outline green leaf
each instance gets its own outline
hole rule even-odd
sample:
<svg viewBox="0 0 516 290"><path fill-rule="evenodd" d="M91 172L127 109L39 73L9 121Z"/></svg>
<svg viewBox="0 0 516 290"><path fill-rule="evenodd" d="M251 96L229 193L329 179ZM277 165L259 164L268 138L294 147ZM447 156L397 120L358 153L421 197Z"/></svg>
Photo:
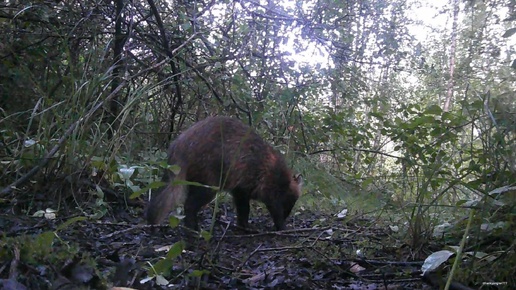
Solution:
<svg viewBox="0 0 516 290"><path fill-rule="evenodd" d="M190 22L186 22L180 25L183 30L187 30L191 28L191 26Z"/></svg>
<svg viewBox="0 0 516 290"><path fill-rule="evenodd" d="M207 241L207 242L211 240L212 236L210 233L211 232L206 231L202 230L204 231L200 231L202 232L200 233L202 238L206 241Z"/></svg>
<svg viewBox="0 0 516 290"><path fill-rule="evenodd" d="M38 250L49 251L52 247L53 241L55 237L55 233L52 231L49 231L42 233L36 237L35 246L38 245L36 246L40 249Z"/></svg>
<svg viewBox="0 0 516 290"><path fill-rule="evenodd" d="M362 188L365 188L366 187L374 181L374 178L372 177L368 177L370 178L366 178L362 183Z"/></svg>
<svg viewBox="0 0 516 290"><path fill-rule="evenodd" d="M166 185L167 183L160 181L155 181L151 183L144 189L154 189L162 187Z"/></svg>
<svg viewBox="0 0 516 290"><path fill-rule="evenodd" d="M91 165L94 167L98 168L102 170L106 168L107 166L106 161L105 163L104 158L96 156L93 156L91 159Z"/></svg>
<svg viewBox="0 0 516 290"><path fill-rule="evenodd" d="M484 106L484 101L482 100L476 100L472 102L468 105L473 109L483 109L485 105Z"/></svg>
<svg viewBox="0 0 516 290"><path fill-rule="evenodd" d="M457 201L456 206L461 206L467 202L468 201L464 199L462 200Z"/></svg>
<svg viewBox="0 0 516 290"><path fill-rule="evenodd" d="M167 259L161 259L150 269L148 275L151 276L158 274L159 275L160 274L165 275L169 273L172 268L174 264L174 261Z"/></svg>
<svg viewBox="0 0 516 290"><path fill-rule="evenodd" d="M92 219L96 220L101 218L107 214L107 210L106 206L102 206L102 207L97 208L95 212L93 214L89 215L89 218ZM102 200L97 200L97 205L103 205L103 203L100 203L98 202Z"/></svg>
<svg viewBox="0 0 516 290"><path fill-rule="evenodd" d="M81 216L77 217L75 217L68 220L57 227L56 232L60 231L67 228L69 226L74 223L81 221L87 220L87 217Z"/></svg>
<svg viewBox="0 0 516 290"><path fill-rule="evenodd" d="M171 260L175 259L176 258L181 254L184 249L185 245L184 241L178 241L171 247L167 254L166 259Z"/></svg>
<svg viewBox="0 0 516 290"><path fill-rule="evenodd" d="M154 189L162 187L166 185L166 183L161 181L155 181L151 183L144 188L139 190L134 191L129 197L131 199L137 198L138 197L142 194L146 192L150 189Z"/></svg>
<svg viewBox="0 0 516 290"><path fill-rule="evenodd" d="M140 192L141 190L141 188L139 186L135 185L128 185L128 186L131 190L133 192Z"/></svg>
<svg viewBox="0 0 516 290"><path fill-rule="evenodd" d="M171 171L176 175L178 175L180 171L180 169L181 169L179 165L168 165L166 168Z"/></svg>
<svg viewBox="0 0 516 290"><path fill-rule="evenodd" d="M105 195L104 194L103 190L99 187L101 186L96 185L96 193L98 197L98 198L103 199Z"/></svg>
<svg viewBox="0 0 516 290"><path fill-rule="evenodd" d="M425 114L441 115L442 114L442 110L440 106L436 105L432 105L428 107L427 107L424 113Z"/></svg>
<svg viewBox="0 0 516 290"><path fill-rule="evenodd" d="M211 273L207 270L196 270L192 271L189 275L191 277L201 277L206 274L207 274Z"/></svg>
<svg viewBox="0 0 516 290"><path fill-rule="evenodd" d="M169 220L169 224L171 228L175 228L180 224L181 220L181 219L175 216L170 216Z"/></svg>
<svg viewBox="0 0 516 290"><path fill-rule="evenodd" d="M433 116L423 115L413 120L411 123L407 124L407 128L411 128L412 129L418 127L423 124L433 123L435 120Z"/></svg>
<svg viewBox="0 0 516 290"><path fill-rule="evenodd" d="M383 120L384 118L384 116L385 114L381 112L370 112L369 115L377 118L380 120Z"/></svg>

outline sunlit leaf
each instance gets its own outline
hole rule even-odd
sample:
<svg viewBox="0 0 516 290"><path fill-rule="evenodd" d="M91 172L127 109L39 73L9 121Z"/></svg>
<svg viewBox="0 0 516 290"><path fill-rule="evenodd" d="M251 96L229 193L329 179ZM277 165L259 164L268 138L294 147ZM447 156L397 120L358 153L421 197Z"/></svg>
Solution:
<svg viewBox="0 0 516 290"><path fill-rule="evenodd" d="M44 217L47 219L48 219L52 220L56 218L56 215L57 211L49 208L48 207L45 211Z"/></svg>
<svg viewBox="0 0 516 290"><path fill-rule="evenodd" d="M348 209L346 208L344 209L337 214L336 213L337 218L341 219L346 217L348 212Z"/></svg>
<svg viewBox="0 0 516 290"><path fill-rule="evenodd" d="M131 185L129 186L128 184L129 190L130 188L132 192L140 192L141 190L141 188L139 186L135 185Z"/></svg>
<svg viewBox="0 0 516 290"><path fill-rule="evenodd" d="M135 172L135 168L134 167L130 167L128 168L124 166L120 168L118 170L122 177L127 180L131 178L131 177L134 173Z"/></svg>
<svg viewBox="0 0 516 290"><path fill-rule="evenodd" d="M423 264L421 269L423 273L424 274L428 272L431 272L435 270L441 265L447 261L451 256L455 254L454 252L446 250L440 250L442 251L435 252L433 253L425 259L424 264Z"/></svg>
<svg viewBox="0 0 516 290"><path fill-rule="evenodd" d="M140 280L140 284L144 284L154 279L156 277L154 276L150 276L146 277Z"/></svg>
<svg viewBox="0 0 516 290"><path fill-rule="evenodd" d="M157 275L156 278L156 284L160 286L165 286L169 284L169 281L166 279L161 275Z"/></svg>
<svg viewBox="0 0 516 290"><path fill-rule="evenodd" d="M27 148L32 146L36 144L38 142L33 139L28 139L24 141L24 147L26 147Z"/></svg>
<svg viewBox="0 0 516 290"><path fill-rule="evenodd" d="M390 230L393 232L399 232L399 226L395 225L389 225Z"/></svg>
<svg viewBox="0 0 516 290"><path fill-rule="evenodd" d="M446 231L447 230L452 226L450 223L446 222L445 223L435 226L433 230L433 237L435 237L439 238L443 236Z"/></svg>
<svg viewBox="0 0 516 290"><path fill-rule="evenodd" d="M33 217L43 217L45 213L45 211L43 210L40 210L36 211L33 215Z"/></svg>

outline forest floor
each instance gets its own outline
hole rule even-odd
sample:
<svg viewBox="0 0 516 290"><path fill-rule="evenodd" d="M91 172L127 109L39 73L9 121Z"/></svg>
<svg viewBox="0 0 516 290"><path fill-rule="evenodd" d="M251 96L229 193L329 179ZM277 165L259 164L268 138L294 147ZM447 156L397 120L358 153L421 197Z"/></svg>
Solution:
<svg viewBox="0 0 516 290"><path fill-rule="evenodd" d="M412 252L409 246L395 237L388 227L380 226L377 221L365 218L351 218L339 219L335 215L296 209L288 220L288 230L280 232L271 231L272 223L268 213L260 206L252 205L249 231L237 228L234 223L236 219L231 202L220 202L212 237L206 234L194 235L182 226L172 227L166 225L150 227L142 220L144 202L133 201L129 204L114 203L97 219L58 215L52 220L52 212L47 212L47 218L12 214L8 208L0 206L0 289L117 289L111 287L127 287L137 289L369 289L432 289L421 281L422 250L418 253ZM200 212L201 227L209 230L212 220L212 206ZM153 269L158 272L166 269L164 275L153 275Z"/></svg>

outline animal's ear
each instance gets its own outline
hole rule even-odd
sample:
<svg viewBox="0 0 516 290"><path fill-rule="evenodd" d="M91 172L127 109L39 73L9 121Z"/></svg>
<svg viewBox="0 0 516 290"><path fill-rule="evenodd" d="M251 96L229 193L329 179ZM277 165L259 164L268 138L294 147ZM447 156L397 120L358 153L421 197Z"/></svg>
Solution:
<svg viewBox="0 0 516 290"><path fill-rule="evenodd" d="M304 182L303 179L302 175L300 174L295 174L293 177L296 182L299 186L302 186Z"/></svg>

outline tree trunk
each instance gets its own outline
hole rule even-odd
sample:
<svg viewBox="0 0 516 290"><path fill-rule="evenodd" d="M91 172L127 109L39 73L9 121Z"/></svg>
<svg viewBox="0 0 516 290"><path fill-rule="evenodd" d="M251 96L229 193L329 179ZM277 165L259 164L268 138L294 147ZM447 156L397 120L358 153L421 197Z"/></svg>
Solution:
<svg viewBox="0 0 516 290"><path fill-rule="evenodd" d="M454 0L453 3L454 8L453 13L452 35L451 39L450 54L450 64L449 79L447 87L447 93L443 109L444 112L448 112L450 109L452 104L453 98L454 77L455 59L456 42L458 26L457 21L458 23L459 5L459 0Z"/></svg>

